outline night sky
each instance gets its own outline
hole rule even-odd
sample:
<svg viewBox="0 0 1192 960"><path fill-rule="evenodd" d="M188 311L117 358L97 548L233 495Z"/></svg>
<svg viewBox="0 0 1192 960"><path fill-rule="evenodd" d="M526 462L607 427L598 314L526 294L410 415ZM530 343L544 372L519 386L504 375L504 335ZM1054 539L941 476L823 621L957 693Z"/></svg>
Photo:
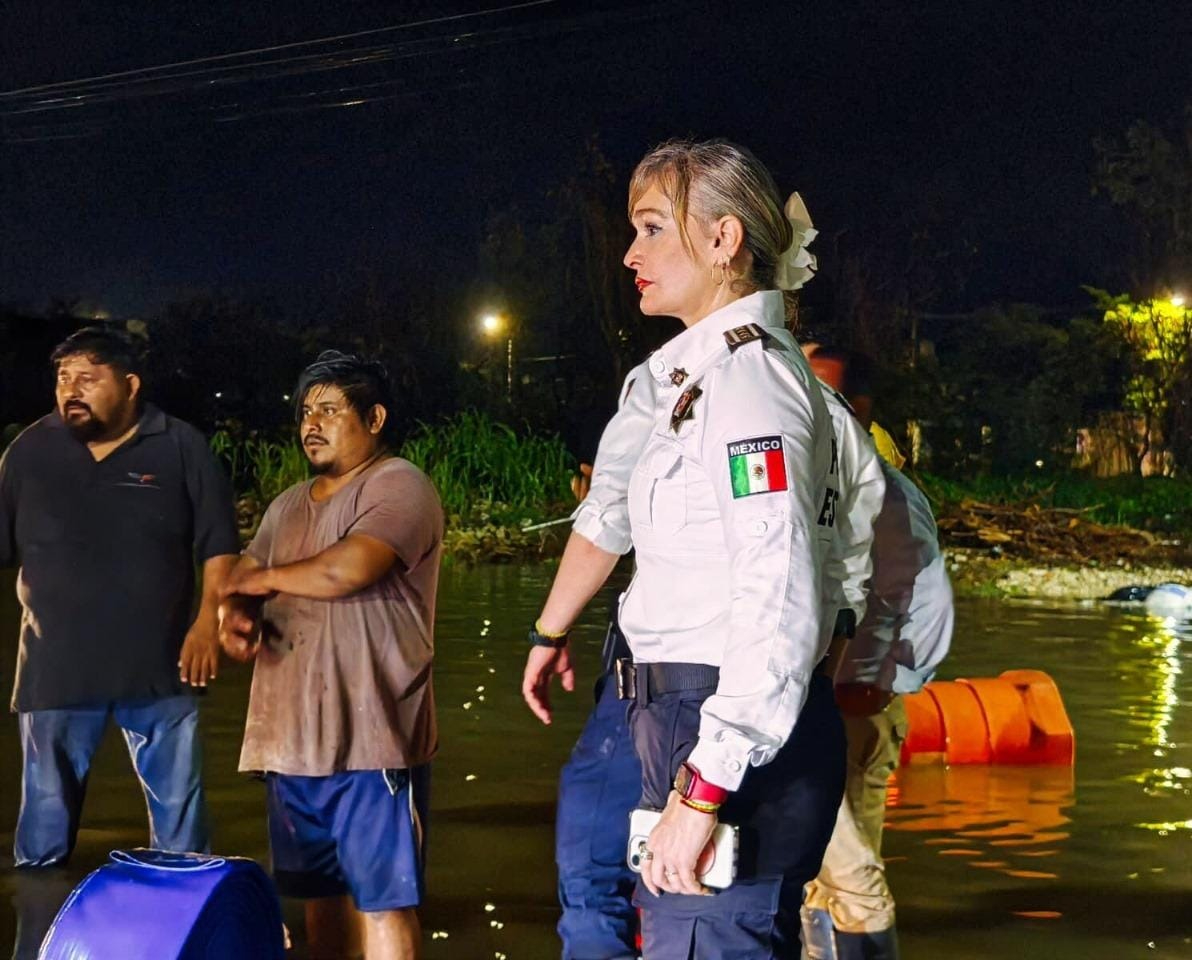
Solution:
<svg viewBox="0 0 1192 960"><path fill-rule="evenodd" d="M458 3L324 2L9 0L0 11L0 302L41 310L52 297L79 297L121 316L150 314L170 299L207 291L270 299L293 308L363 264L440 287L475 282L476 252L488 214L513 204L532 209L575 165L592 134L625 173L650 145L672 135L724 136L748 145L770 166L783 190L801 190L822 233L820 257L830 255L831 237L882 237L889 222L927 210L978 240L970 277L945 310L993 301L1080 302L1080 283L1120 283L1118 218L1090 189L1093 136L1119 133L1135 118L1177 123L1191 94L1192 13L1188 3L732 3L646 4L553 2L71 87L23 94L25 88L463 14L485 8Z"/></svg>

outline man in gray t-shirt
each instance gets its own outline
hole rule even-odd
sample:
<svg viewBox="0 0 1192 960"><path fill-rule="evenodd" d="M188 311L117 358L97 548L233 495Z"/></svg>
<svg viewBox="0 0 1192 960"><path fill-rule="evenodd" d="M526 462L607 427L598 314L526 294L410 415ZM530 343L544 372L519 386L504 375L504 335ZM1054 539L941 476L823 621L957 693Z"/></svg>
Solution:
<svg viewBox="0 0 1192 960"><path fill-rule="evenodd" d="M329 350L304 372L295 391L301 443L317 476L289 488L270 504L258 532L228 580L221 615L221 643L232 658L256 661L239 769L265 774L273 871L281 893L306 898L308 938L317 955L353 955L353 945L343 941L352 905L365 915L366 958L417 958L420 936L416 911L423 895L423 845L430 763L438 745L432 686L433 625L443 522L439 498L429 480L413 463L388 455L384 434L392 402L382 366Z"/></svg>

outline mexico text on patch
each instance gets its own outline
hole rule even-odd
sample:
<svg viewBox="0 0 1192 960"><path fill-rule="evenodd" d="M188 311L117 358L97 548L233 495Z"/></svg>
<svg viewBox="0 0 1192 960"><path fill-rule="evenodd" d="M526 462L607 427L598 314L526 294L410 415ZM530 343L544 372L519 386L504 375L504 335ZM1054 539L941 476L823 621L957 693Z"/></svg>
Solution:
<svg viewBox="0 0 1192 960"><path fill-rule="evenodd" d="M782 438L778 435L746 439L732 442L727 445L731 485L734 498L786 490L788 486Z"/></svg>

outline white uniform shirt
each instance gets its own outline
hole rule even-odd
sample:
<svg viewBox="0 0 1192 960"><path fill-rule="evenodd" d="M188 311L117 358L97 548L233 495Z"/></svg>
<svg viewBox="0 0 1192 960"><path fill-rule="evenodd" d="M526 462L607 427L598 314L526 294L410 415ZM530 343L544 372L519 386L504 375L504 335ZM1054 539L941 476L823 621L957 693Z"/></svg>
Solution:
<svg viewBox="0 0 1192 960"><path fill-rule="evenodd" d="M573 514L573 530L607 553L626 554L632 547L627 502L629 479L653 426L658 389L646 363L642 363L630 371L621 390L618 409L603 432L597 450L589 492Z"/></svg>
<svg viewBox="0 0 1192 960"><path fill-rule="evenodd" d="M836 535L826 568L828 576L841 583L844 603L853 610L858 624L864 617L867 592L872 573L873 524L882 506L886 483L880 462L871 437L856 418L845 400L827 385L821 383L837 440L839 477L841 489L835 529Z"/></svg>
<svg viewBox="0 0 1192 960"><path fill-rule="evenodd" d="M936 525L926 496L899 471L882 460L881 467L887 480L883 506L874 524L873 575L866 614L849 644L836 682L873 683L895 693L917 692L931 677L949 650L954 620L952 592L939 545Z"/></svg>
<svg viewBox="0 0 1192 960"><path fill-rule="evenodd" d="M629 483L628 505L638 571L620 606L620 624L638 662L693 662L720 667L718 690L703 704L699 740L689 758L707 780L732 790L739 786L748 764L761 765L771 760L790 735L805 699L812 673L825 652L835 618L837 593L822 572L832 541L838 496L831 422L820 387L785 325L781 293L767 290L735 301L679 334L647 360L659 395L652 429Z"/></svg>

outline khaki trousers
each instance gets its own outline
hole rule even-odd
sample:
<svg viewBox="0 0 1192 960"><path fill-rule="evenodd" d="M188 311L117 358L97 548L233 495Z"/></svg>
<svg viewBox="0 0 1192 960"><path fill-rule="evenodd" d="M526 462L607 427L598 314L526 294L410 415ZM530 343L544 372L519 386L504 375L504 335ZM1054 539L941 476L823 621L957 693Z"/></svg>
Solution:
<svg viewBox="0 0 1192 960"><path fill-rule="evenodd" d="M901 746L907 734L907 718L901 698L896 695L885 709L871 716L843 716L848 748L846 789L818 877L805 887L804 907L828 911L837 930L846 933L872 933L895 927L895 907L886 879L881 847L888 779L897 767Z"/></svg>

